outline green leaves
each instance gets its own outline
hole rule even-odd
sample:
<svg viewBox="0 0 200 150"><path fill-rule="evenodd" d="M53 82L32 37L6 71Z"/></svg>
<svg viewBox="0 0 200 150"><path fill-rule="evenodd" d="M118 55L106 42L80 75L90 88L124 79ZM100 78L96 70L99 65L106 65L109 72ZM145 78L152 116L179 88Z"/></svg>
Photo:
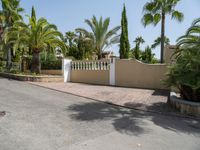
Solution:
<svg viewBox="0 0 200 150"><path fill-rule="evenodd" d="M196 19L192 24L192 25L187 31L185 35L180 37L177 41L178 41L177 45L182 48L184 49L187 48L199 48L200 50L200 40L199 36L200 32L200 19Z"/></svg>
<svg viewBox="0 0 200 150"><path fill-rule="evenodd" d="M153 23L154 22L154 18L152 14L150 13L148 13L144 15L142 19L142 22L145 27L148 25Z"/></svg>
<svg viewBox="0 0 200 150"><path fill-rule="evenodd" d="M169 86L173 86L177 87L180 91L182 97L188 100L200 102L200 45L199 32L198 28L200 28L200 20L195 21L192 25L188 30L186 34L186 35L180 37L177 41L178 41L177 46L178 48L174 55L177 55L177 62L170 69L167 75L168 77L166 81L166 82Z"/></svg>
<svg viewBox="0 0 200 150"><path fill-rule="evenodd" d="M117 33L120 28L121 27L116 27L110 30L108 30L110 22L110 18L106 18L104 21L102 17L98 20L97 19L94 15L91 20L87 19L85 21L86 24L90 27L92 31L91 32L86 30L87 29L78 28L77 27L76 32L78 32L86 36L87 40L89 37L91 42L92 41L93 44L92 44L96 52L100 59L102 53L105 48L110 45L115 43L117 41L116 39Z"/></svg>
<svg viewBox="0 0 200 150"><path fill-rule="evenodd" d="M146 11L150 12L154 10L157 4L156 2L147 2L144 7L143 10Z"/></svg>
<svg viewBox="0 0 200 150"><path fill-rule="evenodd" d="M143 8L145 13L142 19L142 22L145 27L150 24L157 25L161 20L161 15L163 14L167 14L171 15L171 18L174 19L178 20L180 23L184 18L184 17L183 13L179 12L180 11L175 10L175 7L179 1L180 0L152 0L151 2L147 2Z"/></svg>
<svg viewBox="0 0 200 150"><path fill-rule="evenodd" d="M13 26L10 31L8 31L5 37L6 38L12 42L14 42L14 47L15 49L22 48L22 47L25 48L29 47L30 50L33 51L36 49L40 51L41 51L48 48L48 47L53 48L59 47L63 50L67 49L66 48L65 44L63 41L63 35L58 31L56 26L52 24L49 24L46 19L42 18L41 18L38 20L36 20L35 12L33 8L32 13L32 17L29 18L29 24L27 24L22 21L15 22Z"/></svg>
<svg viewBox="0 0 200 150"><path fill-rule="evenodd" d="M171 15L172 19L176 19L177 21L182 22L184 18L184 17L183 13L182 13L178 11L173 11L172 13L172 17Z"/></svg>
<svg viewBox="0 0 200 150"><path fill-rule="evenodd" d="M154 42L151 47L152 48L154 49L155 48L161 44L161 37L158 37L158 38L154 40ZM168 39L165 35L164 40L165 45L170 45L170 42L169 37Z"/></svg>
<svg viewBox="0 0 200 150"><path fill-rule="evenodd" d="M156 25L160 22L161 18L161 15L157 13L153 16L153 21L154 25Z"/></svg>

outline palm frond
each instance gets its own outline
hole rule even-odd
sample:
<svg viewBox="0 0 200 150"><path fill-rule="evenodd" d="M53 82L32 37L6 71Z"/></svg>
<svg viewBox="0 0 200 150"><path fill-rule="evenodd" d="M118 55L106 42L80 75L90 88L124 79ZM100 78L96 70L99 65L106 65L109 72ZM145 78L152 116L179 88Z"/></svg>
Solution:
<svg viewBox="0 0 200 150"><path fill-rule="evenodd" d="M172 19L176 19L177 21L182 22L184 18L184 17L183 13L182 13L178 11L173 11L172 14Z"/></svg>

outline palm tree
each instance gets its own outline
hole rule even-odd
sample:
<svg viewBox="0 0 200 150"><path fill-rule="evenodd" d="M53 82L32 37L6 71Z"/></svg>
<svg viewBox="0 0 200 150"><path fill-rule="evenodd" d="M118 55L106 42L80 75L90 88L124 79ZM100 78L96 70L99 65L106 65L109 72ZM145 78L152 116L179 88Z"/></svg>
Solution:
<svg viewBox="0 0 200 150"><path fill-rule="evenodd" d="M15 22L12 29L11 27L10 31L9 29L5 35L5 40L9 41L9 43L13 43L15 49L22 48L26 48L28 47L31 51L32 55L31 70L32 73L40 73L41 68L40 65L40 52L44 50L48 50L55 49L59 47L63 50L67 49L66 48L62 34L58 31L57 30L56 26L52 24L49 24L46 19L42 18L41 18L37 20L35 14L34 7L32 10L32 15L29 19L29 24L27 24L22 21Z"/></svg>
<svg viewBox="0 0 200 150"><path fill-rule="evenodd" d="M175 19L180 22L182 21L184 17L183 13L179 12L180 11L175 10L175 7L180 0L153 0L151 1L146 3L144 7L144 11L145 13L142 19L142 22L145 27L150 24L157 25L161 20L161 63L165 62L164 61L163 58L164 50L164 46L165 28L165 21L166 15L171 15L171 18L174 19Z"/></svg>
<svg viewBox="0 0 200 150"><path fill-rule="evenodd" d="M77 37L77 36L74 32L68 31L70 32L66 32L65 35L65 40L69 46L70 47L72 47L74 41Z"/></svg>
<svg viewBox="0 0 200 150"><path fill-rule="evenodd" d="M135 50L134 48L133 54L136 60L137 58L139 61L140 57L140 53L141 53L140 49L140 45L144 43L145 42L143 38L140 36L136 38L134 42L136 43Z"/></svg>
<svg viewBox="0 0 200 150"><path fill-rule="evenodd" d="M25 10L24 9L20 7L20 0L1 0L2 10L0 12L0 19L1 33L0 38L2 38L2 35L5 29L8 28L12 27L15 21L22 20L22 16L19 14L21 13ZM9 67L11 62L11 51L12 45L9 45L1 40L1 45L6 49L7 55L7 67Z"/></svg>
<svg viewBox="0 0 200 150"><path fill-rule="evenodd" d="M97 55L98 55L98 59L101 59L102 57L102 52L109 46L113 44L119 43L119 35L117 35L117 33L120 28L120 26L118 26L110 30L108 29L110 22L110 18L106 18L104 21L101 16L99 20L97 20L97 19L94 15L93 18L90 20L86 19L85 21L88 25L91 28L92 32L90 32L84 29L80 28L76 29L77 32L81 32L88 37L90 37L91 41L93 41L93 46Z"/></svg>
<svg viewBox="0 0 200 150"><path fill-rule="evenodd" d="M193 49L191 48L195 47L195 49L200 49L200 35L199 37L200 33L200 18L199 18L195 20L194 20L191 26L187 31L185 35L180 37L177 41L178 41L177 46L179 47L183 47L185 49ZM181 48L178 49L181 50Z"/></svg>
<svg viewBox="0 0 200 150"><path fill-rule="evenodd" d="M158 37L158 38L154 40L154 42L151 47L152 48L154 49L161 44L161 37ZM165 35L164 39L164 43L165 47L166 45L170 45L170 42L169 37L168 39Z"/></svg>

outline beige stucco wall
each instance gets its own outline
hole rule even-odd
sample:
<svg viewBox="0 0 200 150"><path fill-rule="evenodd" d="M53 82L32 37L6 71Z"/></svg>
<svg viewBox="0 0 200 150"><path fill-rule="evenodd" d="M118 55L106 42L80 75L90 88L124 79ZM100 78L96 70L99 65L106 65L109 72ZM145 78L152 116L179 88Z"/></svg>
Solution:
<svg viewBox="0 0 200 150"><path fill-rule="evenodd" d="M175 61L175 57L173 57L173 55L176 50L176 46L170 45L169 45L165 47L164 52L164 62L168 64L170 64Z"/></svg>
<svg viewBox="0 0 200 150"><path fill-rule="evenodd" d="M161 79L162 81L165 77L165 75L167 70L167 66L163 64L145 64L136 60L123 60L117 59L116 62L116 86L133 87L144 88L161 89L165 89L165 88L161 83Z"/></svg>
<svg viewBox="0 0 200 150"><path fill-rule="evenodd" d="M108 85L109 85L109 70L72 70L71 73L71 82L84 83L91 84Z"/></svg>

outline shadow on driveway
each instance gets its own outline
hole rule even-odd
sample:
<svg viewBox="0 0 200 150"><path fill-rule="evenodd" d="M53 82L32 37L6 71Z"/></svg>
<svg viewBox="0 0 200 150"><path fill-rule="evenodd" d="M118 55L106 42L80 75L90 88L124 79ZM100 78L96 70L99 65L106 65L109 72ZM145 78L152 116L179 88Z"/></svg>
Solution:
<svg viewBox="0 0 200 150"><path fill-rule="evenodd" d="M148 127L149 121L156 125L168 130L175 132L185 133L190 134L195 134L196 136L200 136L200 120L196 120L188 118L186 118L171 116L163 115L152 113L140 111L137 111L120 107L114 106L107 104L96 102L92 102L88 103L78 104L73 105L66 109L71 112L72 112L71 117L73 119L79 121L88 121L90 122L95 121L112 120L112 125L114 126L115 130L121 133L125 134L134 135L138 136L138 135L147 133L151 132ZM149 106L152 107L160 107L161 104L155 104L155 106Z"/></svg>

